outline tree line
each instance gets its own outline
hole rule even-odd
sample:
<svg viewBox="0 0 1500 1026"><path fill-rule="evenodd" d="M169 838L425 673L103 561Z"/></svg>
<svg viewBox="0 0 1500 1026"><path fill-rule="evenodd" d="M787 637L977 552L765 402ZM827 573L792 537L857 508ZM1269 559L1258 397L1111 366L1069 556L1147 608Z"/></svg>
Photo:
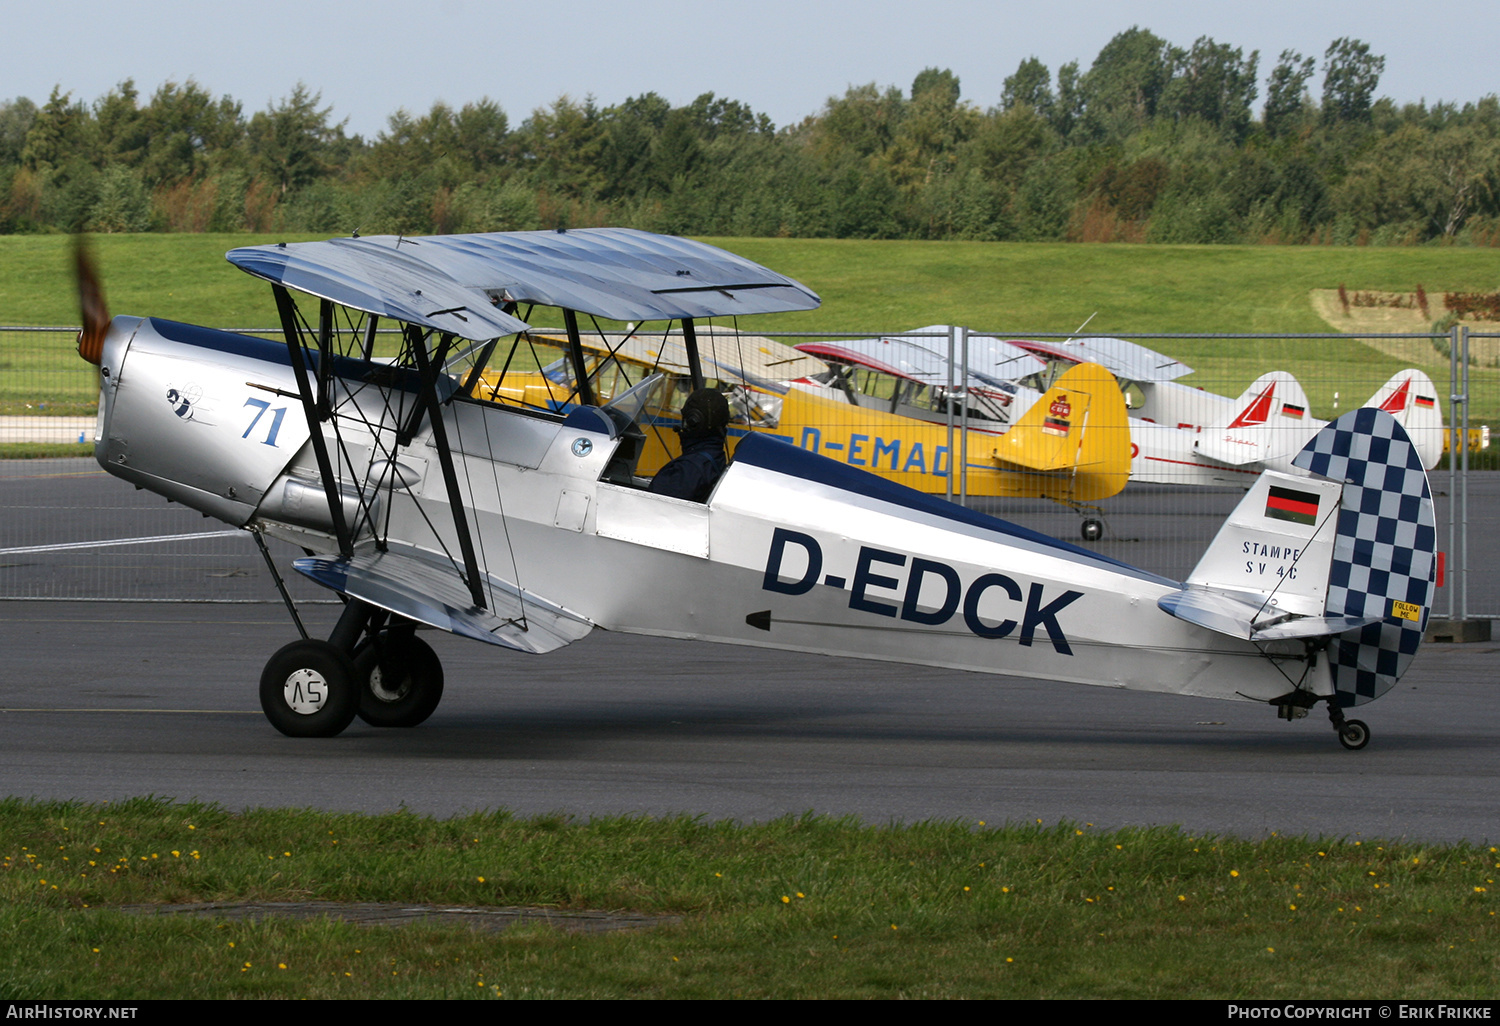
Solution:
<svg viewBox="0 0 1500 1026"><path fill-rule="evenodd" d="M56 87L41 106L24 97L0 103L0 232L259 231L422 234L616 224L676 234L872 238L1349 244L1500 243L1500 102L1493 93L1472 102L1401 105L1376 95L1385 60L1351 37L1334 40L1320 58L1284 50L1261 81L1260 55L1203 37L1185 49L1134 27L1110 39L1086 70L1075 60L1053 70L1033 57L1021 62L992 107L965 100L951 70L927 68L904 90L872 84L850 88L798 123L779 128L745 104L708 93L679 108L652 92L609 106L564 96L513 127L503 107L487 98L456 108L439 102L423 115L398 110L372 140L351 134L306 84L248 118L240 102L192 82L163 84L146 99L129 80L89 104Z"/></svg>

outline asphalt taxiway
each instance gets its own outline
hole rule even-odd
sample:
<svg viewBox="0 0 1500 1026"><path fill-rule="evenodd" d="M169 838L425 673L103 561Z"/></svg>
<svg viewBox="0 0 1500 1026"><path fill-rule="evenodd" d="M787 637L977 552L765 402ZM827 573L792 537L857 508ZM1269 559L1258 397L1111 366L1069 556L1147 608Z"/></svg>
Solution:
<svg viewBox="0 0 1500 1026"><path fill-rule="evenodd" d="M218 524L112 479L88 459L0 463L0 587L31 598L0 603L0 795L100 801L150 794L240 807L285 806L378 812L401 808L437 816L502 807L521 812L676 814L754 820L808 811L886 820L1076 821L1103 827L1174 823L1194 832L1494 840L1499 727L1496 662L1500 644L1426 645L1397 689L1354 714L1368 723L1374 738L1363 752L1344 752L1321 710L1290 724L1260 706L597 632L558 653L533 658L428 632L446 667L447 696L430 721L412 730L378 730L358 721L335 740L292 740L273 731L258 709L257 681L268 656L296 636L253 547ZM1132 488L1111 502L1104 553L1179 579L1187 573L1241 493ZM1471 605L1500 611L1500 573L1489 572L1500 505L1500 473L1471 478ZM981 503L1026 525L1072 537L1077 518L1046 503ZM123 597L216 597L263 604L37 601L37 596ZM1446 544L1448 480L1436 474L1440 545ZM311 604L304 612L325 636L335 609ZM327 595L300 581L292 587L303 599Z"/></svg>
<svg viewBox="0 0 1500 1026"><path fill-rule="evenodd" d="M1194 833L1271 834L1488 841L1500 835L1494 813L1500 726L1495 665L1500 645L1428 645L1398 688L1359 712L1374 736L1363 752L1343 751L1321 711L1289 724L1259 706L597 632L549 656L527 657L429 632L445 666L448 692L430 721L410 730L380 730L357 721L338 739L293 740L274 731L259 712L256 683L266 657L295 636L278 607L13 602L0 604L0 793L29 798L103 801L143 795L216 802L230 808L269 806L379 812L401 808L438 816L503 807L522 813L697 815L710 819L756 820L811 811L866 820L1074 821L1100 828L1173 823Z"/></svg>

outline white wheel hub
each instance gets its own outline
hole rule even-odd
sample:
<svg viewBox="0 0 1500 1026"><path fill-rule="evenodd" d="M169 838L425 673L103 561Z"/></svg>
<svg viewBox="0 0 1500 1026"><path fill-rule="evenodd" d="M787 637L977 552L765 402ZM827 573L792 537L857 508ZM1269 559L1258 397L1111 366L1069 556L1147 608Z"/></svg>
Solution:
<svg viewBox="0 0 1500 1026"><path fill-rule="evenodd" d="M286 678L283 690L283 696L287 707L298 714L310 715L319 712L328 698L328 689L326 681L322 675L308 667L295 671Z"/></svg>

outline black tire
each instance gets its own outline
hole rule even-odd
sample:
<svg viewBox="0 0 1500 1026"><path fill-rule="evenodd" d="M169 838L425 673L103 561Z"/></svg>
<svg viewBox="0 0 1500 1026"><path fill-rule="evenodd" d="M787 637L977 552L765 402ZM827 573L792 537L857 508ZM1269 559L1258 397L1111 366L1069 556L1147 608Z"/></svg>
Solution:
<svg viewBox="0 0 1500 1026"><path fill-rule="evenodd" d="M1081 534L1084 540L1090 542L1099 540L1102 536L1104 532L1104 526L1102 522L1096 519L1085 519L1081 526Z"/></svg>
<svg viewBox="0 0 1500 1026"><path fill-rule="evenodd" d="M338 735L351 723L358 709L359 698L354 667L349 656L324 640L303 640L288 644L274 654L263 669L260 685L260 699L265 716L277 730L290 737L330 737Z"/></svg>
<svg viewBox="0 0 1500 1026"><path fill-rule="evenodd" d="M440 659L425 641L409 633L385 631L381 633L377 642L367 638L356 648L353 659L355 679L360 682L358 712L360 718L374 727L413 727L425 721L437 708L443 694L443 673Z"/></svg>
<svg viewBox="0 0 1500 1026"><path fill-rule="evenodd" d="M1363 721L1356 719L1350 719L1345 721L1342 728L1339 732L1340 743L1348 750L1359 750L1366 746L1370 738L1370 732L1368 727Z"/></svg>

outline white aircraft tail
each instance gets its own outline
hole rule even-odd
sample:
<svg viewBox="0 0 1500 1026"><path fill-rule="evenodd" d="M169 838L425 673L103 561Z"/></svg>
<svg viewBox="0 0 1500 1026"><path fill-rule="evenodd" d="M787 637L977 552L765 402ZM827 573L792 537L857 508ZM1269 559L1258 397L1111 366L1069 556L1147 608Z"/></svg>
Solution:
<svg viewBox="0 0 1500 1026"><path fill-rule="evenodd" d="M1265 471L1231 516L1181 590L1159 599L1159 606L1172 615L1219 632L1257 642L1329 638L1327 658L1338 705L1345 707L1371 701L1394 685L1407 668L1422 639L1434 587L1436 531L1431 494L1419 451L1398 421L1384 411L1365 406L1323 427L1293 460L1295 466L1316 476L1310 479Z"/></svg>
<svg viewBox="0 0 1500 1026"><path fill-rule="evenodd" d="M1308 417L1309 402L1300 384L1288 372L1274 371L1261 376L1223 413L1201 431L1195 445L1199 452L1208 457L1235 466L1287 456L1296 451L1296 439L1303 436L1283 429L1304 424Z"/></svg>
<svg viewBox="0 0 1500 1026"><path fill-rule="evenodd" d="M1424 468L1431 470L1437 463L1443 453L1443 421L1436 388L1430 378L1421 370L1407 369L1397 373L1371 397L1365 405L1390 413L1403 427L1420 454Z"/></svg>

